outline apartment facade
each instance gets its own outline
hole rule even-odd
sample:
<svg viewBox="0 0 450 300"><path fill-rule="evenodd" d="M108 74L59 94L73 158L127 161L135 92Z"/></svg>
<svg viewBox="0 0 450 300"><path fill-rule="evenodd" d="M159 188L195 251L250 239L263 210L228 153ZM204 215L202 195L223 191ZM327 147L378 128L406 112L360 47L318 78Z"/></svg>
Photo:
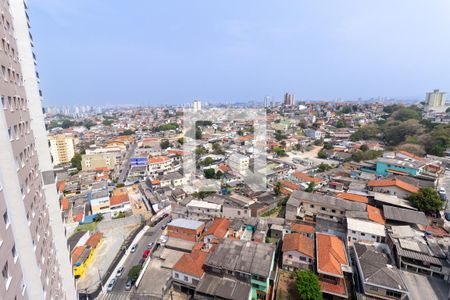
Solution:
<svg viewBox="0 0 450 300"><path fill-rule="evenodd" d="M94 154L88 154L82 155L82 163L81 161L83 171L93 171L106 168L111 170L115 168L116 164L116 154L114 153L96 153Z"/></svg>
<svg viewBox="0 0 450 300"><path fill-rule="evenodd" d="M19 0L0 0L1 15L0 22L0 66L1 70L0 87L1 104L0 119L0 142L2 146L2 155L0 155L0 245L0 265L3 281L0 285L0 299L76 299L76 294L64 229L62 223L54 176L42 111L41 99L33 51L33 40L29 31L30 25L26 9L26 2Z"/></svg>
<svg viewBox="0 0 450 300"><path fill-rule="evenodd" d="M75 143L75 139L73 136L64 134L57 134L55 135L51 135L48 137L49 141L51 154L52 156L54 165L57 165L70 162L73 157L74 157L75 153L74 147Z"/></svg>

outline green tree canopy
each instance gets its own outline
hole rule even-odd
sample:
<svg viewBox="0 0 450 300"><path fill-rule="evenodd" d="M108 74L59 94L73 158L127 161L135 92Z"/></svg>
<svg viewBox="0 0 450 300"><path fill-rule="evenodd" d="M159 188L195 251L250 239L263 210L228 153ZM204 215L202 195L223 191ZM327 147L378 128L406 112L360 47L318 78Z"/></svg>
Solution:
<svg viewBox="0 0 450 300"><path fill-rule="evenodd" d="M421 188L418 192L411 195L407 198L411 203L415 207L419 210L426 213L434 213L439 211L443 208L444 202L440 198L438 194L435 189L429 187L425 188Z"/></svg>
<svg viewBox="0 0 450 300"><path fill-rule="evenodd" d="M81 165L82 157L80 153L76 153L72 159L71 160L71 165L73 168L77 168L77 170L81 170L82 168L82 163Z"/></svg>
<svg viewBox="0 0 450 300"><path fill-rule="evenodd" d="M141 265L135 265L129 270L128 274L128 278L132 280L134 283L137 280L141 271L142 267Z"/></svg>
<svg viewBox="0 0 450 300"><path fill-rule="evenodd" d="M170 147L170 143L169 140L165 139L163 139L162 141L161 139L160 146L162 149L166 149Z"/></svg>
<svg viewBox="0 0 450 300"><path fill-rule="evenodd" d="M322 299L322 295L319 280L316 274L309 270L301 270L296 272L296 288L301 300L318 300Z"/></svg>

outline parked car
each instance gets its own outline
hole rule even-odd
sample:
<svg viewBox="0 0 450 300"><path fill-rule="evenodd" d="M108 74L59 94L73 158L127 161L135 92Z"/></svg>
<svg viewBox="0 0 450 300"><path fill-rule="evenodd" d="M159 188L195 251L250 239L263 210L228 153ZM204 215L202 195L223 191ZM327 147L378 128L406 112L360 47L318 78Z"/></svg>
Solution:
<svg viewBox="0 0 450 300"><path fill-rule="evenodd" d="M124 269L124 267L122 266L117 270L116 277L118 277L122 276Z"/></svg>
<svg viewBox="0 0 450 300"><path fill-rule="evenodd" d="M447 221L450 221L450 212L445 212L444 216Z"/></svg>
<svg viewBox="0 0 450 300"><path fill-rule="evenodd" d="M150 250L148 249L143 252L143 256L141 256L145 259L149 256L150 252Z"/></svg>
<svg viewBox="0 0 450 300"><path fill-rule="evenodd" d="M130 250L131 254L132 253L136 252L138 245L139 244L133 244Z"/></svg>
<svg viewBox="0 0 450 300"><path fill-rule="evenodd" d="M163 230L165 230L167 226L167 224L164 225L160 228Z"/></svg>
<svg viewBox="0 0 450 300"><path fill-rule="evenodd" d="M128 279L128 280L125 285L125 290L129 291L130 289L131 291L132 285L133 283L131 279Z"/></svg>
<svg viewBox="0 0 450 300"><path fill-rule="evenodd" d="M442 188L439 188L439 193L446 194L446 191L444 187L440 187Z"/></svg>
<svg viewBox="0 0 450 300"><path fill-rule="evenodd" d="M150 242L147 247L147 249L149 249L153 248L154 244L153 242Z"/></svg>
<svg viewBox="0 0 450 300"><path fill-rule="evenodd" d="M107 291L110 292L111 292L116 284L117 281L116 278L113 278L109 283L107 287Z"/></svg>
<svg viewBox="0 0 450 300"><path fill-rule="evenodd" d="M139 262L140 263L138 264L142 266L145 262L145 258L141 258Z"/></svg>

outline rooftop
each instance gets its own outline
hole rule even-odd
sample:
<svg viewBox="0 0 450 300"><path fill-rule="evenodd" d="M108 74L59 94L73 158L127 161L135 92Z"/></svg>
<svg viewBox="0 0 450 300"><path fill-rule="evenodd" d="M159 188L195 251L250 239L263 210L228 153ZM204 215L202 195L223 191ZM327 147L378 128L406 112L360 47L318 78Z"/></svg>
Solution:
<svg viewBox="0 0 450 300"><path fill-rule="evenodd" d="M275 246L271 244L259 243L248 241L224 239L218 246L215 252L211 253L206 262L206 264L217 267L249 274L262 276L267 278L270 274L272 267L272 262L275 251Z"/></svg>
<svg viewBox="0 0 450 300"><path fill-rule="evenodd" d="M180 227L189 229L196 230L203 225L204 225L204 222L187 219L183 219L180 218L172 220L170 223L167 224L170 226Z"/></svg>
<svg viewBox="0 0 450 300"><path fill-rule="evenodd" d="M314 240L301 234L297 233L293 233L289 234L286 234L283 240L282 252L291 251L297 251L302 253L310 257L314 257Z"/></svg>
<svg viewBox="0 0 450 300"><path fill-rule="evenodd" d="M343 277L343 273L342 268L343 265L348 265L347 255L343 241L337 236L329 234L321 233L316 233L317 255L317 268L319 273L325 273L334 276L339 277Z"/></svg>
<svg viewBox="0 0 450 300"><path fill-rule="evenodd" d="M404 282L400 272L393 264L388 255L374 245L369 243L355 243L354 247L362 273L362 277L365 283L385 287L399 291L404 292L407 290L405 282Z"/></svg>
<svg viewBox="0 0 450 300"><path fill-rule="evenodd" d="M386 234L384 225L379 224L374 222L361 220L359 219L351 218L347 218L347 224L348 230L352 230L367 233L373 235L380 236L384 237Z"/></svg>

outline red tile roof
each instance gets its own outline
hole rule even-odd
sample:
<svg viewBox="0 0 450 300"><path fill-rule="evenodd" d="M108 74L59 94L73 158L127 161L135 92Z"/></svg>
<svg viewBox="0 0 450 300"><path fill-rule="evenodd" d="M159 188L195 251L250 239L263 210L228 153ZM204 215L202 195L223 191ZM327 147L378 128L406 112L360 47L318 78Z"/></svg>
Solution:
<svg viewBox="0 0 450 300"><path fill-rule="evenodd" d="M369 205L367 205L368 218L373 221L380 224L384 225L385 223L381 210L373 206Z"/></svg>
<svg viewBox="0 0 450 300"><path fill-rule="evenodd" d="M224 238L228 230L228 227L231 221L225 218L216 218L213 222L208 228L203 235L204 236L212 235L217 238L220 239Z"/></svg>
<svg viewBox="0 0 450 300"><path fill-rule="evenodd" d="M302 181L309 182L319 183L323 181L323 179L312 177L302 172L293 172L295 173L291 174L297 178Z"/></svg>
<svg viewBox="0 0 450 300"><path fill-rule="evenodd" d="M343 276L341 265L348 265L348 262L346 254L345 246L342 240L337 236L329 234L321 233L316 233L317 253L317 269L319 273L326 273L330 275L339 277Z"/></svg>
<svg viewBox="0 0 450 300"><path fill-rule="evenodd" d="M310 234L314 233L314 227L310 225L294 223L292 223L291 226L291 231L296 232L301 232Z"/></svg>
<svg viewBox="0 0 450 300"><path fill-rule="evenodd" d="M368 198L364 196L359 195L345 192L343 192L337 194L337 197L342 199L356 202L365 203L367 204L368 202Z"/></svg>
<svg viewBox="0 0 450 300"><path fill-rule="evenodd" d="M84 246L80 246L76 247L72 250L71 257L71 262L73 266L78 260L83 252L86 248L86 246L82 245Z"/></svg>
<svg viewBox="0 0 450 300"><path fill-rule="evenodd" d="M194 276L198 278L202 277L204 272L203 265L207 258L208 254L202 251L197 250L189 254L184 254L173 267L173 270L177 271Z"/></svg>
<svg viewBox="0 0 450 300"><path fill-rule="evenodd" d="M69 209L70 205L70 204L69 200L65 197L61 200L61 206L62 210L66 211L67 210Z"/></svg>
<svg viewBox="0 0 450 300"><path fill-rule="evenodd" d="M164 156L157 156L149 158L149 163L152 164L162 163L168 161L169 159L168 157Z"/></svg>
<svg viewBox="0 0 450 300"><path fill-rule="evenodd" d="M96 248L103 236L103 233L99 232L96 233L90 236L88 240L87 240L85 244L90 246L92 249L95 248Z"/></svg>
<svg viewBox="0 0 450 300"><path fill-rule="evenodd" d="M324 280L319 280L321 287L322 292L340 295L344 296L346 299L347 293L346 287L344 279L340 278L337 285L330 282L328 282Z"/></svg>
<svg viewBox="0 0 450 300"><path fill-rule="evenodd" d="M397 187L412 193L414 193L418 192L419 188L408 183L402 181L398 179L382 179L378 180L369 180L368 185L370 187L380 187L397 186Z"/></svg>
<svg viewBox="0 0 450 300"><path fill-rule="evenodd" d="M300 188L299 186L290 181L286 180L281 180L280 182L282 186L288 189L293 190L299 190Z"/></svg>
<svg viewBox="0 0 450 300"><path fill-rule="evenodd" d="M314 240L301 234L297 233L292 233L290 234L286 234L283 240L282 252L291 251L297 251L310 257L314 257Z"/></svg>
<svg viewBox="0 0 450 300"><path fill-rule="evenodd" d="M115 194L117 195L113 195L110 199L110 206L113 206L128 202L129 202L129 199L128 194Z"/></svg>

